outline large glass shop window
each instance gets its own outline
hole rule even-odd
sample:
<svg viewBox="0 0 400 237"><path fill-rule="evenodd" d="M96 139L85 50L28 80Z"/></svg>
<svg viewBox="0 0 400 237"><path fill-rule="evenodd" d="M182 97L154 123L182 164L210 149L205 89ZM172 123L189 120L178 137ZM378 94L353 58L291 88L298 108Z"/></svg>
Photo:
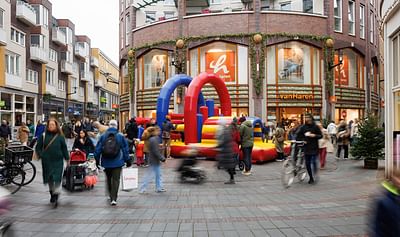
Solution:
<svg viewBox="0 0 400 237"><path fill-rule="evenodd" d="M363 72L362 74L363 67L360 63L362 57L360 56L352 50L348 49L345 49L340 51L336 51L334 59L335 65L339 63L340 56L342 59L342 64L337 66L334 68L335 84L344 87L362 88L362 78Z"/></svg>
<svg viewBox="0 0 400 237"><path fill-rule="evenodd" d="M168 68L167 53L166 51L156 50L152 50L152 51L144 56L144 89L148 88L161 87L164 83L166 81Z"/></svg>
<svg viewBox="0 0 400 237"><path fill-rule="evenodd" d="M194 49L190 51L190 74L192 77L197 76L201 72L215 73L216 74L227 83L236 83L237 79L237 45L221 42L215 42L202 47Z"/></svg>

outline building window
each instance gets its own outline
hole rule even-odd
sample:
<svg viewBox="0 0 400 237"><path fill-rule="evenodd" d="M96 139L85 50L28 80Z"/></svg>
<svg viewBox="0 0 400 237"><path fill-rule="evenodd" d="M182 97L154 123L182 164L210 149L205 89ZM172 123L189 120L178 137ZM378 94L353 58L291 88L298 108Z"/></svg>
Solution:
<svg viewBox="0 0 400 237"><path fill-rule="evenodd" d="M355 35L355 2L353 1L349 1L348 4L348 14L349 30L349 34L351 35Z"/></svg>
<svg viewBox="0 0 400 237"><path fill-rule="evenodd" d="M20 76L20 55L14 54L7 54L5 55L6 59L6 73L11 75Z"/></svg>
<svg viewBox="0 0 400 237"><path fill-rule="evenodd" d="M303 12L308 13L313 13L313 0L303 0Z"/></svg>
<svg viewBox="0 0 400 237"><path fill-rule="evenodd" d="M73 42L73 33L71 29L66 27L59 27L59 30L63 32L64 33L65 33L67 41L67 44L72 44Z"/></svg>
<svg viewBox="0 0 400 237"><path fill-rule="evenodd" d="M334 17L335 27L335 31L340 32L342 32L342 0L334 0Z"/></svg>
<svg viewBox="0 0 400 237"><path fill-rule="evenodd" d="M146 12L146 23L150 23L155 22L156 18L156 13L154 12Z"/></svg>
<svg viewBox="0 0 400 237"><path fill-rule="evenodd" d="M123 20L120 24L120 36L121 34L120 41L120 48L123 49L124 47L124 33L123 35L124 29L124 24Z"/></svg>
<svg viewBox="0 0 400 237"><path fill-rule="evenodd" d="M373 43L374 43L374 14L372 10L370 13L370 27L369 25L370 31L370 42Z"/></svg>
<svg viewBox="0 0 400 237"><path fill-rule="evenodd" d="M85 91L84 87L80 86L79 89L79 96L84 96L84 89Z"/></svg>
<svg viewBox="0 0 400 237"><path fill-rule="evenodd" d="M130 16L131 15L127 14L125 20L125 45L127 46L129 45L129 41L130 25Z"/></svg>
<svg viewBox="0 0 400 237"><path fill-rule="evenodd" d="M175 6L175 0L164 0L164 5L171 5Z"/></svg>
<svg viewBox="0 0 400 237"><path fill-rule="evenodd" d="M27 74L26 81L31 83L36 84L38 83L38 72L33 70L28 69L27 72Z"/></svg>
<svg viewBox="0 0 400 237"><path fill-rule="evenodd" d="M49 60L54 61L52 62L57 62L57 51L56 51L52 49L50 49L49 52Z"/></svg>
<svg viewBox="0 0 400 237"><path fill-rule="evenodd" d="M51 68L46 68L46 84L49 85L54 86L55 84L54 72L55 70Z"/></svg>
<svg viewBox="0 0 400 237"><path fill-rule="evenodd" d="M399 41L400 34L397 34L392 40L392 59L393 65L392 63L393 73L393 77L392 75L393 81L393 87L396 87L400 85L399 75L400 77L399 69L398 65L400 64L400 48ZM390 63L389 61L388 63Z"/></svg>
<svg viewBox="0 0 400 237"><path fill-rule="evenodd" d="M77 88L77 79L75 78L71 78L71 89L70 87L71 92L74 92Z"/></svg>
<svg viewBox="0 0 400 237"><path fill-rule="evenodd" d="M1 7L0 10L0 28L4 28L4 11Z"/></svg>
<svg viewBox="0 0 400 237"><path fill-rule="evenodd" d="M22 46L25 46L25 34L13 28L11 28L11 40L16 43Z"/></svg>
<svg viewBox="0 0 400 237"><path fill-rule="evenodd" d="M48 24L49 18L48 13L48 9L46 8L42 5L32 5L36 12L36 24L40 25L46 28L48 28Z"/></svg>
<svg viewBox="0 0 400 237"><path fill-rule="evenodd" d="M31 35L31 46L37 47L44 48L45 36L43 35Z"/></svg>
<svg viewBox="0 0 400 237"><path fill-rule="evenodd" d="M175 13L173 12L164 12L165 19L175 18L173 17L175 17Z"/></svg>
<svg viewBox="0 0 400 237"><path fill-rule="evenodd" d="M33 97L28 97L27 95L26 100L26 111L29 112L35 112L35 98ZM34 121L32 120L31 120L32 122Z"/></svg>
<svg viewBox="0 0 400 237"><path fill-rule="evenodd" d="M66 85L65 81L62 80L58 80L58 90L61 91L65 91Z"/></svg>
<svg viewBox="0 0 400 237"><path fill-rule="evenodd" d="M363 66L362 61L363 63L364 58L352 50L346 49L340 52L336 51L334 58L334 63L337 64L339 63L339 57L342 57L342 64L334 68L334 72L335 84L341 86L339 87L344 87L363 88L362 84L363 78L362 79L363 71Z"/></svg>
<svg viewBox="0 0 400 237"><path fill-rule="evenodd" d="M364 5L360 5L360 37L361 39L365 39L365 7Z"/></svg>
<svg viewBox="0 0 400 237"><path fill-rule="evenodd" d="M283 2L285 3L280 3L280 10L285 11L290 11L291 9L291 2Z"/></svg>

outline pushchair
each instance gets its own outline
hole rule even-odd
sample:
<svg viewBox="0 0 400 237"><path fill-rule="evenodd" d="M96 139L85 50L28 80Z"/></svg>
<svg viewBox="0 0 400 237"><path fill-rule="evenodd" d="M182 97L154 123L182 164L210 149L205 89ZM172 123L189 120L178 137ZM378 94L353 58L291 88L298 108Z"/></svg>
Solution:
<svg viewBox="0 0 400 237"><path fill-rule="evenodd" d="M181 163L175 171L180 172L180 176L181 182L191 181L198 184L202 183L205 179L206 178L206 174L204 170L201 167L197 166L198 161L195 155L197 151L191 151L188 153L188 157L183 158L182 162Z"/></svg>
<svg viewBox="0 0 400 237"><path fill-rule="evenodd" d="M86 153L78 149L76 149L70 152L70 165L65 169L63 179L63 187L64 187L69 191L73 192L74 191L76 186L83 187L85 186L86 167L83 165L86 161Z"/></svg>

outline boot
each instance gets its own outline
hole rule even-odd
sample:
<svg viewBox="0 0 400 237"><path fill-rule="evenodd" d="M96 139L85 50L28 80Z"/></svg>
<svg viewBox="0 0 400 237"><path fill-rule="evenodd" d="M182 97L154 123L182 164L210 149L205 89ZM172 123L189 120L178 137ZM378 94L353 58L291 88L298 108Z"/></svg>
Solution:
<svg viewBox="0 0 400 237"><path fill-rule="evenodd" d="M54 208L57 208L58 204L58 202L59 194L54 194L54 204L53 202Z"/></svg>
<svg viewBox="0 0 400 237"><path fill-rule="evenodd" d="M230 179L230 180L224 183L225 184L235 184L235 183L234 179Z"/></svg>
<svg viewBox="0 0 400 237"><path fill-rule="evenodd" d="M51 196L50 201L50 203L54 203L55 201L55 197L52 191L49 191Z"/></svg>

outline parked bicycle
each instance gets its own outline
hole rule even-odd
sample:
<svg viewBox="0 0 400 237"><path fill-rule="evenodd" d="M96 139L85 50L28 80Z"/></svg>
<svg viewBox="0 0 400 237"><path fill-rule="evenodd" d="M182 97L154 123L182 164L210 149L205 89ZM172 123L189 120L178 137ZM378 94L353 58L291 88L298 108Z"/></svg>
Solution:
<svg viewBox="0 0 400 237"><path fill-rule="evenodd" d="M22 187L24 183L25 177L24 171L18 165L10 163L5 163L2 161L0 161L0 186L2 186L5 188L12 194L16 193Z"/></svg>
<svg viewBox="0 0 400 237"><path fill-rule="evenodd" d="M29 148L25 146L22 146L21 142L15 141L10 143L8 148L5 149L4 156L8 156L4 158L1 160L6 160L11 161L12 159L11 157L16 155L18 154L12 154L17 152L20 157L21 158L15 158L12 162L23 170L25 175L25 179L23 183L23 186L30 184L34 179L36 176L36 169L35 165L31 162L33 152L33 146L30 145Z"/></svg>
<svg viewBox="0 0 400 237"><path fill-rule="evenodd" d="M304 141L291 141L291 146L290 155L287 160L284 161L281 175L281 179L282 183L285 188L289 188L293 183L296 177L298 178L299 182L300 182L304 181L307 175L307 173L305 165L305 160L304 156L303 147L305 143ZM297 147L297 151L296 153L296 149Z"/></svg>

